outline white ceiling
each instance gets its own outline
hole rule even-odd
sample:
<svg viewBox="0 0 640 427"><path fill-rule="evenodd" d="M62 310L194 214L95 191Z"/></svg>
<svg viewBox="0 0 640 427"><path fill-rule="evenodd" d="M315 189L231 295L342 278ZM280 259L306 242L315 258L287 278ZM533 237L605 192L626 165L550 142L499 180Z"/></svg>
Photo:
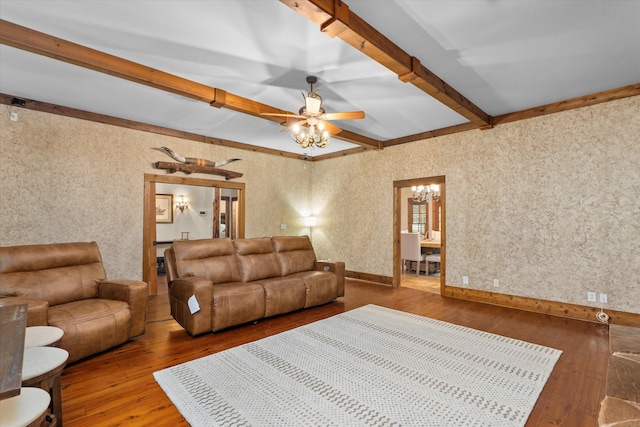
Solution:
<svg viewBox="0 0 640 427"><path fill-rule="evenodd" d="M366 119L334 122L339 127L382 141L468 122L464 118L409 83L400 82L397 75L337 38L324 35L316 25L276 0L223 0L201 1L0 0L0 18L14 23L288 111L297 111L302 103L301 91L307 91L306 75L316 75L327 112L361 110L366 113ZM487 113L494 116L616 88L640 82L640 0L344 0L353 11ZM319 155L357 147L334 138L326 149L301 150L277 123L227 110L39 55L0 44L0 93L293 153Z"/></svg>

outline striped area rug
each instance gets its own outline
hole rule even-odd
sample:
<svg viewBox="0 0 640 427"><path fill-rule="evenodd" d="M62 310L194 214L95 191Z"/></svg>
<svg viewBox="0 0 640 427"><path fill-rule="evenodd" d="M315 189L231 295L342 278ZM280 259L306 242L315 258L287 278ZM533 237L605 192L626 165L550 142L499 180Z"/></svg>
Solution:
<svg viewBox="0 0 640 427"><path fill-rule="evenodd" d="M153 373L155 379L191 426L466 426L524 426L562 351L374 305L368 305L299 328Z"/></svg>

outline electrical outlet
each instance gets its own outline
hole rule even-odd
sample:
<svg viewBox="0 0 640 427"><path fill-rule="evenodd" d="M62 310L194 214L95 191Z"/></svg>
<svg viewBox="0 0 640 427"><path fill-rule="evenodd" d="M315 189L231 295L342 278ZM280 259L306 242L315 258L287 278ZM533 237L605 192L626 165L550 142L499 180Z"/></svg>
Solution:
<svg viewBox="0 0 640 427"><path fill-rule="evenodd" d="M462 281L462 283L466 285L469 284L469 280L468 276L463 276Z"/></svg>
<svg viewBox="0 0 640 427"><path fill-rule="evenodd" d="M603 293L600 293L600 302L604 304L608 303L608 298L607 294Z"/></svg>
<svg viewBox="0 0 640 427"><path fill-rule="evenodd" d="M281 223L280 225L280 229L282 230L286 230L287 227L285 223Z"/></svg>
<svg viewBox="0 0 640 427"><path fill-rule="evenodd" d="M596 302L596 292L592 292L590 291L588 292L587 293L587 298L588 302Z"/></svg>
<svg viewBox="0 0 640 427"><path fill-rule="evenodd" d="M493 286L495 287L499 287L499 281L498 279L494 279L493 282Z"/></svg>

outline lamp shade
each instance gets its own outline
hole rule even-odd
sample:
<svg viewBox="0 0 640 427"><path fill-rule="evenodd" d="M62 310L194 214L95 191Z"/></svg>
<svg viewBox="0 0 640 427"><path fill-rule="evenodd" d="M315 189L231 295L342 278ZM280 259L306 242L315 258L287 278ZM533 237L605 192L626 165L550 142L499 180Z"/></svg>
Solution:
<svg viewBox="0 0 640 427"><path fill-rule="evenodd" d="M317 225L317 218L314 216L308 216L304 218L304 225L308 227L313 227Z"/></svg>

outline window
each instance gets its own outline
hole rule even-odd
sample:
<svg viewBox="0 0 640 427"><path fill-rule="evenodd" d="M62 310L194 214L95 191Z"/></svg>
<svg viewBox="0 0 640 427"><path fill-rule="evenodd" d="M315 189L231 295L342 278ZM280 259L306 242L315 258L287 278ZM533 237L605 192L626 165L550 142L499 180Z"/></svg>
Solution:
<svg viewBox="0 0 640 427"><path fill-rule="evenodd" d="M409 215L408 222L408 230L411 232L415 232L425 234L426 230L427 216L427 204L423 202L416 202L409 198L408 201L408 211Z"/></svg>

